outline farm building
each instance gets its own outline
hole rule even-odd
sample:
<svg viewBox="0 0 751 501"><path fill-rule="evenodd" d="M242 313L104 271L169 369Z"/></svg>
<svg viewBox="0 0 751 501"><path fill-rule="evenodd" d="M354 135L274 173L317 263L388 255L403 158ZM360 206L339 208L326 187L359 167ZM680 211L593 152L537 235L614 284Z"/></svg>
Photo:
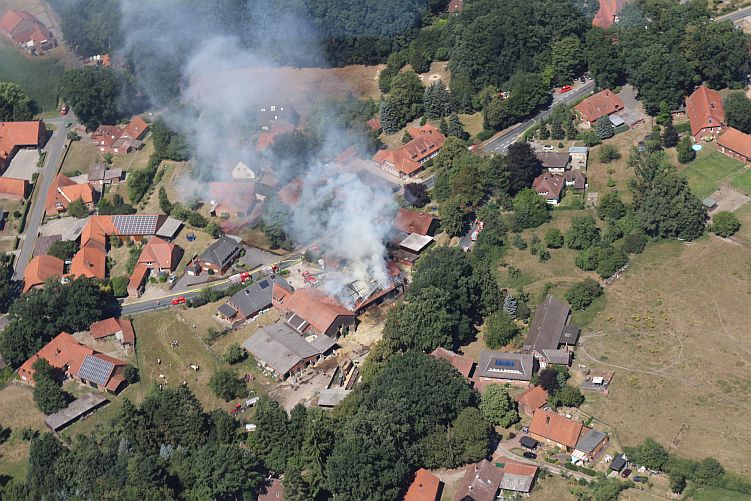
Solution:
<svg viewBox="0 0 751 501"><path fill-rule="evenodd" d="M111 169L100 163L96 163L90 167L88 173L88 183L95 187L100 186L107 186L113 184L117 184L123 179L123 173L122 169Z"/></svg>
<svg viewBox="0 0 751 501"><path fill-rule="evenodd" d="M529 429L529 434L533 439L556 446L571 453L574 461L579 460L590 461L602 451L608 443L608 438L606 434L585 426L580 422L552 412L538 409L534 412Z"/></svg>
<svg viewBox="0 0 751 501"><path fill-rule="evenodd" d="M717 141L718 148L722 153L747 165L751 164L751 135L742 132L734 128L730 127L727 131L720 136Z"/></svg>
<svg viewBox="0 0 751 501"><path fill-rule="evenodd" d="M468 466L453 499L457 501L465 501L469 499L475 501L495 501L503 491L525 494L531 492L538 470L536 466L517 461L504 457L499 457L494 465L487 460Z"/></svg>
<svg viewBox="0 0 751 501"><path fill-rule="evenodd" d="M421 127L408 127L408 132L413 139L407 143L393 150L380 150L373 156L373 161L385 171L401 178L413 176L423 169L425 162L436 156L443 145L446 138L439 130L429 124Z"/></svg>
<svg viewBox="0 0 751 501"><path fill-rule="evenodd" d="M424 236L433 236L438 223L438 219L428 214L404 208L400 208L397 212L394 223L394 229L408 234L413 233Z"/></svg>
<svg viewBox="0 0 751 501"><path fill-rule="evenodd" d="M259 494L257 500L258 501L285 501L285 491L283 483L280 479L271 479Z"/></svg>
<svg viewBox="0 0 751 501"><path fill-rule="evenodd" d="M435 358L448 361L454 368L468 380L472 379L475 365L474 361L470 356L460 355L450 350L448 350L442 347L437 347L430 355Z"/></svg>
<svg viewBox="0 0 751 501"><path fill-rule="evenodd" d="M32 53L44 51L54 48L57 44L53 34L42 22L29 12L23 10L9 9L0 19L0 29L15 42L25 48Z"/></svg>
<svg viewBox="0 0 751 501"><path fill-rule="evenodd" d="M46 136L46 129L43 121L26 121L24 122L0 122L0 173L4 172L19 149L26 148L40 149L45 144Z"/></svg>
<svg viewBox="0 0 751 501"><path fill-rule="evenodd" d="M278 276L266 277L240 291L232 296L222 305L217 309L216 314L218 317L233 324L237 324L254 317L264 310L270 308L273 302L272 298L274 287L277 286L288 291L292 290L291 286L282 278Z"/></svg>
<svg viewBox="0 0 751 501"><path fill-rule="evenodd" d="M514 399L518 402L518 406L521 411L530 416L532 416L535 411L547 404L548 394L541 386L534 386L515 396Z"/></svg>
<svg viewBox="0 0 751 501"><path fill-rule="evenodd" d="M235 240L227 236L222 236L210 245L198 259L198 262L202 270L206 271L210 270L218 274L224 274L239 255L242 250L242 245Z"/></svg>
<svg viewBox="0 0 751 501"><path fill-rule="evenodd" d="M703 138L716 138L722 131L725 124L725 118L724 107L721 95L717 92L702 85L695 90L686 100L686 107L691 129L691 133L695 140L700 140Z"/></svg>
<svg viewBox="0 0 751 501"><path fill-rule="evenodd" d="M608 116L619 111L623 110L625 106L623 100L609 89L605 89L585 99L573 108L577 113L582 121L586 126L591 126L599 119L604 116Z"/></svg>
<svg viewBox="0 0 751 501"><path fill-rule="evenodd" d="M480 355L480 361L477 366L476 377L480 382L505 383L520 385L526 385L531 380L535 367L535 358L529 354L524 354L493 351L482 351Z"/></svg>
<svg viewBox="0 0 751 501"><path fill-rule="evenodd" d="M149 125L139 116L134 116L127 125L101 125L91 134L91 138L96 142L98 150L103 153L126 154L134 150L140 149L143 145L143 139L149 131Z"/></svg>
<svg viewBox="0 0 751 501"><path fill-rule="evenodd" d="M436 476L424 468L420 468L415 474L415 478L404 496L404 501L438 501L441 496L443 485L442 481Z"/></svg>
<svg viewBox="0 0 751 501"><path fill-rule="evenodd" d="M90 329L92 336L95 341L104 341L109 338L114 336L123 346L134 346L135 342L135 333L131 321L126 318L119 318L111 317L106 319L92 323Z"/></svg>
<svg viewBox="0 0 751 501"><path fill-rule="evenodd" d="M56 257L47 255L40 255L31 259L25 269L24 274L24 282L23 293L27 292L33 288L39 287L43 286L46 280L52 277L63 277L64 273L64 262L60 259Z"/></svg>
<svg viewBox="0 0 751 501"><path fill-rule="evenodd" d="M45 200L45 212L48 217L56 216L66 211L69 204L76 200L81 200L89 211L94 209L95 196L93 188L88 184L78 184L63 174L58 174L48 189L47 196Z"/></svg>
<svg viewBox="0 0 751 501"><path fill-rule="evenodd" d="M110 401L101 395L94 393L86 393L69 404L66 408L45 417L45 425L53 432L57 432L63 429L77 421L84 418Z"/></svg>
<svg viewBox="0 0 751 501"><path fill-rule="evenodd" d="M324 334L334 339L348 332L349 328L355 326L355 314L346 308L335 298L317 289L308 288L296 290L286 290L278 284L274 284L272 302L274 307L280 311L284 317L286 323L296 331L303 335Z"/></svg>
<svg viewBox="0 0 751 501"><path fill-rule="evenodd" d="M568 347L577 345L580 329L570 324L571 312L570 308L552 295L548 295L544 301L538 305L532 322L523 346L523 352L532 354L538 361L542 369L550 364L570 365L572 354Z"/></svg>

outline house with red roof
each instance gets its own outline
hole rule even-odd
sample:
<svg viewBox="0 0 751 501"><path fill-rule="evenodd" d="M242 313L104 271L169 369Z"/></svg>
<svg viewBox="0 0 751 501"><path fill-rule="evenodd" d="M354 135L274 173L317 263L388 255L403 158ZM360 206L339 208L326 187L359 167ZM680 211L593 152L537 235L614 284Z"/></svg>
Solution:
<svg viewBox="0 0 751 501"><path fill-rule="evenodd" d="M33 364L38 358L45 358L53 368L63 371L67 377L74 379L85 385L111 393L117 393L127 385L123 373L127 363L96 351L89 347L80 343L72 336L66 332L62 332L30 358L20 367L18 372L21 380L33 386L34 382L34 375Z"/></svg>
<svg viewBox="0 0 751 501"><path fill-rule="evenodd" d="M519 409L523 411L526 415L532 416L536 410L541 408L547 403L548 395L547 391L539 386L535 386L530 388L515 396L514 397L518 404Z"/></svg>
<svg viewBox="0 0 751 501"><path fill-rule="evenodd" d="M344 306L335 298L317 289L308 288L296 290L285 290L281 285L274 283L272 293L272 305L282 313L287 324L302 335L323 334L335 339L346 332L351 327L355 326L355 314Z"/></svg>
<svg viewBox="0 0 751 501"><path fill-rule="evenodd" d="M747 165L751 165L751 135L742 132L734 128L730 127L717 139L718 149L724 154L739 161L743 162Z"/></svg>
<svg viewBox="0 0 751 501"><path fill-rule="evenodd" d="M135 115L127 125L108 125L102 124L91 134L91 138L95 141L100 152L115 154L126 154L134 150L140 149L143 145L142 140L149 131L149 125L143 118Z"/></svg>
<svg viewBox="0 0 751 501"><path fill-rule="evenodd" d="M90 210L94 210L94 203L95 199L94 190L88 183L79 185L63 174L58 174L48 189L47 196L45 200L45 211L47 216L56 216L66 211L70 203L76 200L81 199L86 207Z"/></svg>
<svg viewBox="0 0 751 501"><path fill-rule="evenodd" d="M46 129L43 121L25 121L23 122L0 122L0 173L5 171L8 166L19 149L26 148L40 148L44 145L46 138Z"/></svg>
<svg viewBox="0 0 751 501"><path fill-rule="evenodd" d="M555 205L559 203L566 184L563 176L552 174L548 172L545 172L535 178L533 182L532 188L536 191L538 195L544 198L548 204Z"/></svg>
<svg viewBox="0 0 751 501"><path fill-rule="evenodd" d="M404 497L404 501L437 501L440 499L443 486L442 481L436 476L424 468L420 468L415 475L415 479L410 486Z"/></svg>
<svg viewBox="0 0 751 501"><path fill-rule="evenodd" d="M133 346L135 342L135 333L131 321L126 318L119 318L112 317L92 323L90 329L92 336L95 341L102 342L114 336L123 346Z"/></svg>
<svg viewBox="0 0 751 501"><path fill-rule="evenodd" d="M463 0L450 0L448 5L447 8L447 12L450 14L460 14L463 8Z"/></svg>
<svg viewBox="0 0 751 501"><path fill-rule="evenodd" d="M618 16L622 8L629 0L599 0L599 9L592 21L593 26L596 26L605 29L610 28L618 20Z"/></svg>
<svg viewBox="0 0 751 501"><path fill-rule="evenodd" d="M554 412L538 409L534 411L529 430L529 435L540 442L550 444L572 453L573 458L589 461L598 455L608 444L609 440L606 434L592 428L585 426L581 422L567 418Z"/></svg>
<svg viewBox="0 0 751 501"><path fill-rule="evenodd" d="M18 200L22 200L26 198L29 191L29 182L25 179L20 179L5 177L0 177L0 198L4 198Z"/></svg>
<svg viewBox="0 0 751 501"><path fill-rule="evenodd" d="M14 9L9 9L0 19L0 30L17 43L33 53L54 48L57 44L53 34L39 19L27 11Z"/></svg>
<svg viewBox="0 0 751 501"><path fill-rule="evenodd" d="M405 233L416 233L423 236L432 236L438 223L438 219L429 214L416 211L404 208L401 208L397 211L394 223L394 228Z"/></svg>
<svg viewBox="0 0 751 501"><path fill-rule="evenodd" d="M173 271L179 262L181 252L178 246L154 235L143 248L138 260L137 264L142 264L146 267L159 273L169 273Z"/></svg>
<svg viewBox="0 0 751 501"><path fill-rule="evenodd" d="M393 150L380 150L373 156L373 161L385 171L401 178L413 176L423 169L424 163L436 156L443 145L446 138L438 129L428 124L422 127L409 127L408 132L413 139L407 143Z"/></svg>
<svg viewBox="0 0 751 501"><path fill-rule="evenodd" d="M209 196L212 202L212 206L210 210L211 215L223 218L241 218L246 217L251 214L257 202L257 196L255 186L255 182L250 180L238 182L231 181L227 182L209 182Z"/></svg>
<svg viewBox="0 0 751 501"><path fill-rule="evenodd" d="M453 367L470 382L474 371L475 363L472 357L458 354L450 350L448 350L442 347L437 347L430 355L435 358L448 361Z"/></svg>
<svg viewBox="0 0 751 501"><path fill-rule="evenodd" d="M64 273L64 262L60 259L56 257L47 255L40 255L31 259L27 265L24 272L24 283L23 292L25 293L34 288L43 286L46 280L52 277L63 277Z"/></svg>
<svg viewBox="0 0 751 501"><path fill-rule="evenodd" d="M725 115L723 101L719 93L703 85L695 90L691 95L686 98L686 110L689 120L692 134L697 141L703 138L715 138L720 135L725 125Z"/></svg>
<svg viewBox="0 0 751 501"><path fill-rule="evenodd" d="M609 89L605 89L585 99L574 107L575 112L586 126L591 126L599 119L604 116L608 116L619 111L623 110L625 106L623 100Z"/></svg>

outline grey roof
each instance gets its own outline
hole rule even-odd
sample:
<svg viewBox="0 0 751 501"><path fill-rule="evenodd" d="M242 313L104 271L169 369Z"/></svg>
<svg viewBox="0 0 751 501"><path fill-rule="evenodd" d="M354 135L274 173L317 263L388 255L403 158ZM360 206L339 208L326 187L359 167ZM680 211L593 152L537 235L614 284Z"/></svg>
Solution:
<svg viewBox="0 0 751 501"><path fill-rule="evenodd" d="M531 380L534 366L534 357L530 354L511 353L492 351L483 351L480 355L480 361L477 368L479 377L505 379L527 381Z"/></svg>
<svg viewBox="0 0 751 501"><path fill-rule="evenodd" d="M321 353L297 333L283 323L276 323L258 330L243 343L243 347L257 359L264 362L280 375L285 375L297 364L305 358L317 355Z"/></svg>
<svg viewBox="0 0 751 501"><path fill-rule="evenodd" d="M173 238L179 230L183 224L181 221L171 217L167 217L163 224L160 226L156 232L157 236L168 238Z"/></svg>
<svg viewBox="0 0 751 501"><path fill-rule="evenodd" d="M534 480L534 476L514 474L504 472L500 485L500 489L526 493L530 491Z"/></svg>
<svg viewBox="0 0 751 501"><path fill-rule="evenodd" d="M573 146L569 148L569 153L588 153L588 148L585 146Z"/></svg>
<svg viewBox="0 0 751 501"><path fill-rule="evenodd" d="M399 244L401 248L414 252L419 253L425 248L433 242L433 238L429 236L425 236L415 233L411 233L403 240Z"/></svg>
<svg viewBox="0 0 751 501"><path fill-rule="evenodd" d="M542 164L542 167L545 168L564 169L568 165L569 161L569 154L562 152L536 152L535 154Z"/></svg>
<svg viewBox="0 0 751 501"><path fill-rule="evenodd" d="M120 168L116 168L118 169L107 169L105 173L104 174L104 180L107 180L118 179L122 177L123 170Z"/></svg>
<svg viewBox="0 0 751 501"><path fill-rule="evenodd" d="M224 316L230 318L234 316L238 311L234 308L228 303L224 303L216 310Z"/></svg>
<svg viewBox="0 0 751 501"><path fill-rule="evenodd" d="M556 350L543 349L542 353L549 363L556 364L565 365L569 365L571 360L571 352L567 350L563 349L554 349Z"/></svg>
<svg viewBox="0 0 751 501"><path fill-rule="evenodd" d="M575 447L576 450L586 453L591 453L607 436L606 434L597 430L593 429L589 429L589 431L585 434L580 437Z"/></svg>
<svg viewBox="0 0 751 501"><path fill-rule="evenodd" d="M215 242L210 245L199 258L200 261L214 264L220 267L224 267L239 250L240 250L241 246L238 242L226 236L222 236Z"/></svg>
<svg viewBox="0 0 751 501"><path fill-rule="evenodd" d="M336 340L324 334L320 334L314 339L309 343L322 354L327 352L336 345Z"/></svg>
<svg viewBox="0 0 751 501"><path fill-rule="evenodd" d="M525 435L520 438L520 444L524 447L531 448L535 448L539 443L540 442L536 440L529 436Z"/></svg>
<svg viewBox="0 0 751 501"><path fill-rule="evenodd" d="M620 116L616 115L610 115L609 118L610 121L613 126L617 127L624 124L625 123L623 119Z"/></svg>
<svg viewBox="0 0 751 501"><path fill-rule="evenodd" d="M104 179L107 169L105 165L101 163L96 163L90 167L88 173L88 182L102 181Z"/></svg>
<svg viewBox="0 0 751 501"><path fill-rule="evenodd" d="M709 197L706 198L701 201L703 205L710 208L714 207L718 204L717 203L713 198Z"/></svg>
<svg viewBox="0 0 751 501"><path fill-rule="evenodd" d="M276 283L288 290L293 290L283 278L277 276L274 278L266 277L235 294L227 302L243 316L241 317L248 318L254 315L260 311L271 306L272 302L272 294L273 284Z"/></svg>
<svg viewBox="0 0 751 501"><path fill-rule="evenodd" d="M53 243L62 239L61 235L40 235L35 243L32 254L34 256L44 255L48 253L49 249Z"/></svg>
<svg viewBox="0 0 751 501"><path fill-rule="evenodd" d="M72 402L65 408L55 413L45 417L45 422L52 431L58 431L88 412L109 401L100 394L91 393L87 393Z"/></svg>
<svg viewBox="0 0 751 501"><path fill-rule="evenodd" d="M610 466L611 471L612 470L618 471L620 472L627 465L627 461L625 460L621 454L618 454L613 460Z"/></svg>
<svg viewBox="0 0 751 501"><path fill-rule="evenodd" d="M565 344L570 346L574 346L577 344L580 333L580 327L570 324L564 327L561 336L560 340L560 344Z"/></svg>
<svg viewBox="0 0 751 501"><path fill-rule="evenodd" d="M554 350L558 348L563 330L566 325L570 315L570 309L563 303L552 295L548 295L544 301L538 305L535 315L524 343L524 352L530 352L535 351L539 353L546 349L550 350Z"/></svg>
<svg viewBox="0 0 751 501"><path fill-rule="evenodd" d="M347 390L343 388L332 388L330 389L325 389L321 390L318 400L318 405L324 407L333 407L339 404L353 390Z"/></svg>

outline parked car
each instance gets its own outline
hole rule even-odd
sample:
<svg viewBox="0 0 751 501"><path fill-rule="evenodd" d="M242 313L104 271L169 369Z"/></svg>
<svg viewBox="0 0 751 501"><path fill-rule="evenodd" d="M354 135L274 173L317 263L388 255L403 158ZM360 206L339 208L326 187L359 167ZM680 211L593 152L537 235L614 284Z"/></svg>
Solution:
<svg viewBox="0 0 751 501"><path fill-rule="evenodd" d="M171 302L172 305L177 305L186 303L186 298L183 296L178 296L180 297L173 298Z"/></svg>
<svg viewBox="0 0 751 501"><path fill-rule="evenodd" d="M559 93L564 93L568 92L572 90L572 86L568 85L565 85L559 89Z"/></svg>
<svg viewBox="0 0 751 501"><path fill-rule="evenodd" d="M67 145L65 144L62 145L62 150L66 150L67 149Z"/></svg>
<svg viewBox="0 0 751 501"><path fill-rule="evenodd" d="M554 147L551 145L544 145L543 147L543 151L547 152L554 151Z"/></svg>
<svg viewBox="0 0 751 501"><path fill-rule="evenodd" d="M647 477L643 476L636 476L632 479L634 482L641 483L647 482Z"/></svg>
<svg viewBox="0 0 751 501"><path fill-rule="evenodd" d="M72 122L70 121L65 123L65 127L68 128L72 126Z"/></svg>
<svg viewBox="0 0 751 501"><path fill-rule="evenodd" d="M625 469L620 474L623 479L628 478L632 472L632 470L630 469Z"/></svg>
<svg viewBox="0 0 751 501"><path fill-rule="evenodd" d="M61 116L65 116L68 112L69 111L69 107L66 105L61 108L60 113Z"/></svg>
<svg viewBox="0 0 751 501"><path fill-rule="evenodd" d="M173 274L168 277L168 282L169 284L173 284L177 279L177 275Z"/></svg>
<svg viewBox="0 0 751 501"><path fill-rule="evenodd" d="M524 452L523 455L525 458L533 460L537 458L537 454L536 454L532 452Z"/></svg>
<svg viewBox="0 0 751 501"><path fill-rule="evenodd" d="M526 434L527 433L529 432L529 428L528 426L524 426L522 429L522 432Z"/></svg>
<svg viewBox="0 0 751 501"><path fill-rule="evenodd" d="M471 241L477 241L477 240L479 236L479 232L476 228L475 230L473 230L470 237Z"/></svg>
<svg viewBox="0 0 751 501"><path fill-rule="evenodd" d="M245 282L251 279L251 273L249 272L243 272L240 274L240 278L241 282Z"/></svg>

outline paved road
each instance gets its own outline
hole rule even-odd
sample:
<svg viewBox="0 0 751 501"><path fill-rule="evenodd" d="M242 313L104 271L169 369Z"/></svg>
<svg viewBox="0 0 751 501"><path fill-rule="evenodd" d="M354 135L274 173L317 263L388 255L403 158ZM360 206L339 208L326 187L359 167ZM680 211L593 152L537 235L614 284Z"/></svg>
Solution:
<svg viewBox="0 0 751 501"><path fill-rule="evenodd" d="M714 21L722 21L729 20L735 23L736 22L741 20L747 17L751 16L751 7L747 7L731 13L716 17Z"/></svg>
<svg viewBox="0 0 751 501"><path fill-rule="evenodd" d="M33 250L38 234L38 230L44 216L44 211L47 192L57 174L63 154L62 146L66 143L67 130L63 124L70 121L76 123L76 118L71 112L66 116L45 120L45 124L53 124L56 128L43 150L47 153L44 166L39 173L35 189L36 196L27 216L21 247L16 256L13 280L22 280L26 266L31 258Z"/></svg>
<svg viewBox="0 0 751 501"><path fill-rule="evenodd" d="M172 306L171 302L173 298L182 297L186 299L192 299L202 294L204 290L210 287L222 292L238 282L240 273L228 278L208 283L201 284L182 292L175 292L159 297L126 304L121 307L120 315L134 315L169 308ZM275 264L281 269L287 269L299 263L302 259L301 254L294 254L286 257ZM251 271L252 281L256 281L267 274L267 267L262 265Z"/></svg>
<svg viewBox="0 0 751 501"><path fill-rule="evenodd" d="M594 80L590 80L566 94L555 94L551 106L533 118L514 126L510 129L493 137L481 146L482 151L489 153L505 153L509 145L516 141L526 130L542 119L548 117L551 113L554 106L558 104L567 104L575 101L591 93L595 87Z"/></svg>

